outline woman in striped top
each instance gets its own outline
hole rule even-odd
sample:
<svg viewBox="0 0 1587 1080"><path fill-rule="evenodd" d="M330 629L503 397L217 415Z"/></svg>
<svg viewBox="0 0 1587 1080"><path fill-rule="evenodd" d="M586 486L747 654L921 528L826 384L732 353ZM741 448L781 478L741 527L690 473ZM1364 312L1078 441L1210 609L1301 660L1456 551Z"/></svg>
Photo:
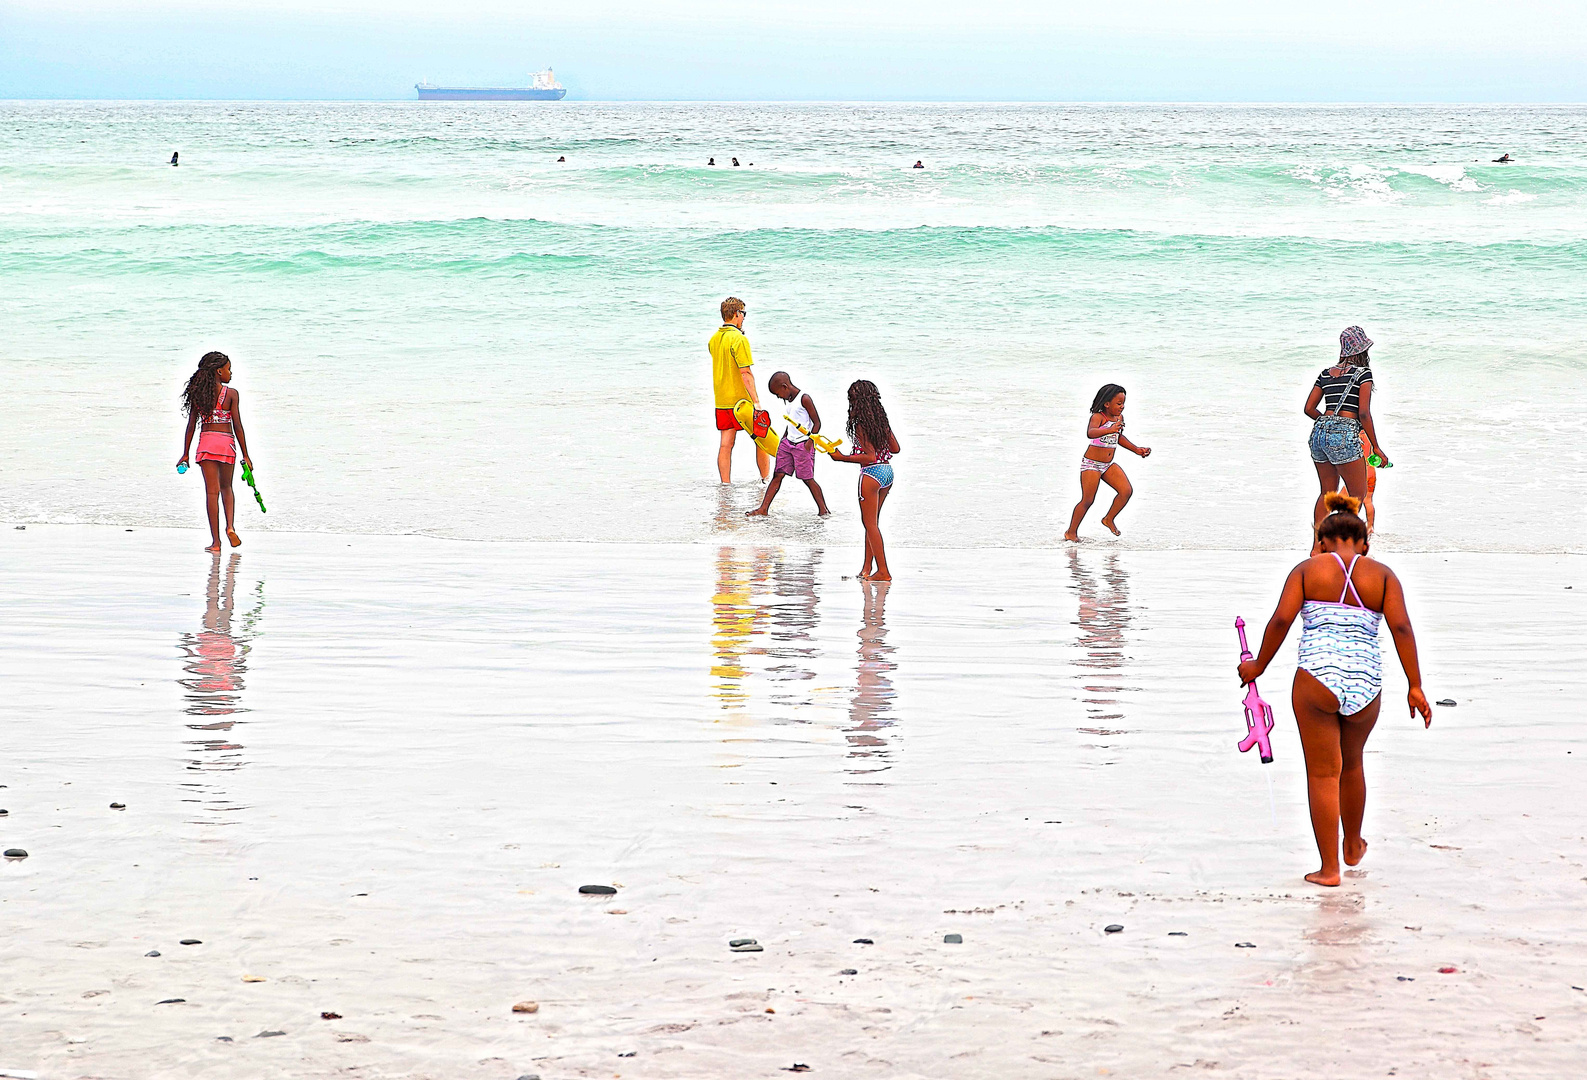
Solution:
<svg viewBox="0 0 1587 1080"><path fill-rule="evenodd" d="M1373 343L1359 326L1351 326L1340 334L1340 361L1320 373L1305 405L1305 414L1314 420L1309 446L1320 484L1320 494L1314 506L1314 528L1325 515L1324 497L1338 490L1342 479L1350 495L1359 501L1367 497L1367 474L1361 448L1361 435L1364 430L1382 458L1388 461L1376 432L1370 410L1373 382L1368 353Z"/></svg>

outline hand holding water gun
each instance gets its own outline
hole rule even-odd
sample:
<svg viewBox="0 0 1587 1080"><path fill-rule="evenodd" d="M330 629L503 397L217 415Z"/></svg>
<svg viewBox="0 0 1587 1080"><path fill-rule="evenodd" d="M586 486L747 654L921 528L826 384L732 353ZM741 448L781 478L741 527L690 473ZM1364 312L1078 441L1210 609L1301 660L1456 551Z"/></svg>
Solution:
<svg viewBox="0 0 1587 1080"><path fill-rule="evenodd" d="M817 449L826 454L831 455L841 447L841 440L834 440L809 430L802 424L785 414L784 419L814 443Z"/></svg>
<svg viewBox="0 0 1587 1080"><path fill-rule="evenodd" d="M1248 689L1243 703L1248 731L1246 735L1237 745L1241 752L1249 751L1253 746L1259 747L1260 760L1265 764L1271 763L1273 759L1270 737L1274 722L1271 706L1260 696L1253 676L1249 681L1245 680L1247 664L1254 664L1253 656L1248 647L1243 618L1237 617L1235 622L1241 646L1241 657L1240 674Z"/></svg>
<svg viewBox="0 0 1587 1080"><path fill-rule="evenodd" d="M267 512L264 502L255 482L250 459L244 457L242 461L242 476L245 483L251 488L262 513Z"/></svg>

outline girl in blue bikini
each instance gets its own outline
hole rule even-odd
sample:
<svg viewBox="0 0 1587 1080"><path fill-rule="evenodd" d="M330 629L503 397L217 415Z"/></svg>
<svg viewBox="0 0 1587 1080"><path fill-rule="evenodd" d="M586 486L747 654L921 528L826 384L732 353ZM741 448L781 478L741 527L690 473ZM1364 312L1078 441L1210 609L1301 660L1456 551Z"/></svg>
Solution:
<svg viewBox="0 0 1587 1080"><path fill-rule="evenodd" d="M879 514L894 481L894 472L889 460L901 451L875 385L867 380L856 380L848 389L849 410L845 429L853 444L853 451L846 454L835 450L830 456L835 460L862 465L859 483L859 504L866 535L864 563L858 577L879 581L891 581L879 524Z"/></svg>
<svg viewBox="0 0 1587 1080"><path fill-rule="evenodd" d="M1339 824L1344 824L1344 863L1357 866L1368 847L1361 834L1366 793L1362 753L1379 714L1382 677L1378 637L1380 624L1385 618L1409 683L1408 702L1412 715L1420 714L1429 727L1432 713L1422 688L1417 648L1400 581L1385 565L1368 558L1368 526L1358 515L1359 501L1345 494L1331 491L1322 498L1326 514L1316 532L1320 551L1291 570L1256 657L1238 666L1242 686L1261 676L1284 641L1297 614L1304 622L1291 698L1302 741L1307 773L1310 816L1323 866L1305 879L1323 886L1340 885Z"/></svg>

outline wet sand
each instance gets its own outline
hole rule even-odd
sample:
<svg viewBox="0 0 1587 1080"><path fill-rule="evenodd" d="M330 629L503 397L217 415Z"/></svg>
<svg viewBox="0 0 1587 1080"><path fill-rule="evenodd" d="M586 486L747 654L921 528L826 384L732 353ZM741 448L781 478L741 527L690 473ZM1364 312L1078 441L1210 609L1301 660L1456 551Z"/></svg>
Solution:
<svg viewBox="0 0 1587 1080"><path fill-rule="evenodd" d="M0 682L6 693L0 844L31 853L0 865L0 1067L54 1077L750 1077L804 1063L822 1077L1342 1076L1557 1077L1574 1072L1587 1011L1582 790L1587 581L1582 556L1383 553L1406 581L1431 698L1455 698L1427 731L1404 715L1404 677L1387 657L1386 708L1369 750L1368 858L1333 891L1300 880L1316 863L1288 694L1294 638L1261 685L1281 716L1272 767L1241 754L1234 615L1261 627L1292 556L1275 552L897 550L890 588L843 580L860 562L856 547L471 543L395 537L251 534L243 550L211 561L197 532L32 526L0 531ZM763 953L730 953L737 937L758 938ZM583 884L615 885L615 897L579 896Z"/></svg>

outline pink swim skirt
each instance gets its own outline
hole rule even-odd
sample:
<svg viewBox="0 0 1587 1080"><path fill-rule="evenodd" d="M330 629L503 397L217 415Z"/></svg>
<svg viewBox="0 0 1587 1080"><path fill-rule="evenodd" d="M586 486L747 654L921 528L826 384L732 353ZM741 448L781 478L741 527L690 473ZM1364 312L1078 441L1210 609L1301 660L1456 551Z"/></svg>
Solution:
<svg viewBox="0 0 1587 1080"><path fill-rule="evenodd" d="M236 459L236 451L234 438L230 433L211 431L200 431L196 461L212 460L224 463L234 463Z"/></svg>

